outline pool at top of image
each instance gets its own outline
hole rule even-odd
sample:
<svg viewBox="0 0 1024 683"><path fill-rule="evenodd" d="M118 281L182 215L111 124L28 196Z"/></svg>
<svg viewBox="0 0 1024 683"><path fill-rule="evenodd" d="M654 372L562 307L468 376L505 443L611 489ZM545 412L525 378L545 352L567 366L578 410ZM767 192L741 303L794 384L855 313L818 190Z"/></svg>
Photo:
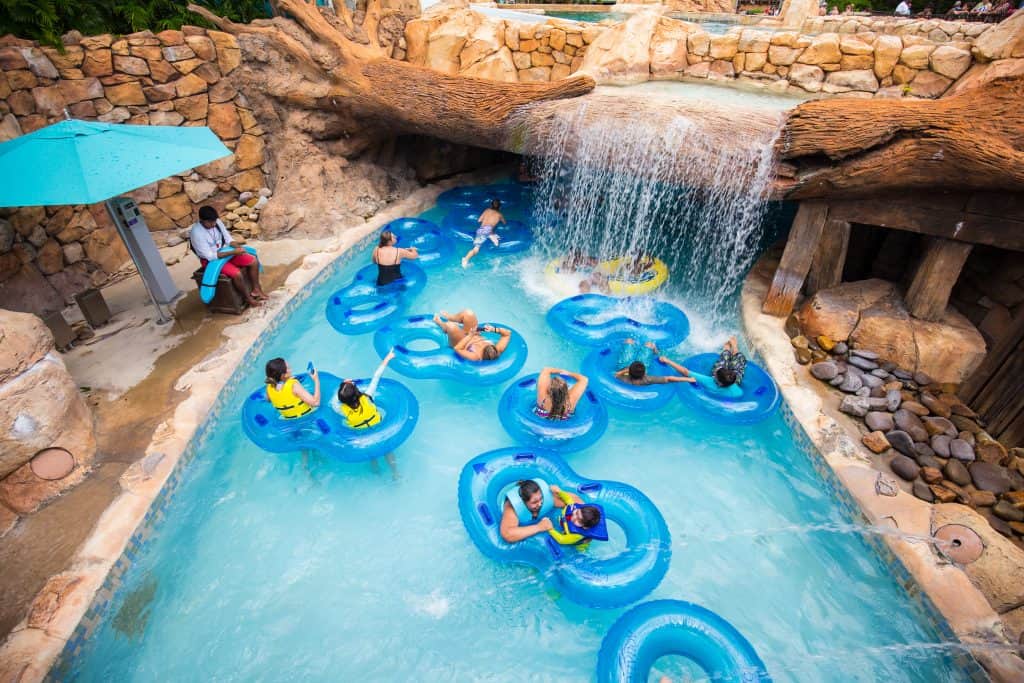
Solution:
<svg viewBox="0 0 1024 683"><path fill-rule="evenodd" d="M575 21L590 22L599 22L608 19L616 21L623 21L629 18L630 14L621 12L607 11L597 10L599 11L545 11L544 14L549 17Z"/></svg>
<svg viewBox="0 0 1024 683"><path fill-rule="evenodd" d="M210 426L146 545L135 555L87 644L51 675L63 681L301 680L306 681L592 681L601 639L624 610L582 608L560 595L534 569L491 562L471 542L458 513L457 482L464 463L486 451L513 445L498 419L497 404L508 383L481 386L384 374L410 388L419 401L420 419L411 438L395 450L399 479L393 482L386 465L342 464L324 455L270 454L251 444L240 427L240 405L263 381L265 360L281 355L299 370L309 362L340 377L368 377L380 361L369 334L345 337L328 325L323 313L329 297L368 262L372 243L368 239L285 318L225 390L225 408L209 416ZM665 517L673 545L668 575L645 600L668 598L696 602L728 619L754 645L775 681L968 681L936 625L905 591L824 481L780 414L746 427L699 419L676 398L657 412L639 413L609 405L610 426L597 443L564 459L583 477L624 482L646 494ZM528 342L528 359L519 377L551 365L576 370L589 349L564 341L549 328L544 315L557 299L544 288L544 258L533 253L493 258L485 249L465 271L454 258L445 268L429 271L426 287L408 308L411 314L471 307L484 319L514 327ZM690 337L668 355L677 359L717 348L738 325L734 290L718 323L709 322L685 287L671 281L657 296L676 303L690 315ZM686 660L674 657L660 660L655 669L675 681L702 679ZM678 272L689 248L668 230L662 238L670 272ZM440 222L443 212L435 207L422 216Z"/></svg>

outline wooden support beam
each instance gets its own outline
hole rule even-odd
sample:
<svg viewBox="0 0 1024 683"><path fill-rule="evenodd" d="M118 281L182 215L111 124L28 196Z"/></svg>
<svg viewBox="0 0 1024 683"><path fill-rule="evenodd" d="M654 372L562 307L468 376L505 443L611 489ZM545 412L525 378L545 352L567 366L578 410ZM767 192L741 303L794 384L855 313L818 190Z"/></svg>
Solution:
<svg viewBox="0 0 1024 683"><path fill-rule="evenodd" d="M827 289L839 285L842 281L842 276L848 251L851 227L849 222L834 219L829 217L825 223L820 240L813 256L804 292L809 296L823 289Z"/></svg>
<svg viewBox="0 0 1024 683"><path fill-rule="evenodd" d="M822 202L802 202L794 219L783 254L762 308L765 313L780 317L789 315L802 288L820 239L828 214L828 205Z"/></svg>
<svg viewBox="0 0 1024 683"><path fill-rule="evenodd" d="M933 237L928 242L905 298L908 310L914 316L922 320L936 321L942 318L948 305L949 297L972 248L971 244Z"/></svg>

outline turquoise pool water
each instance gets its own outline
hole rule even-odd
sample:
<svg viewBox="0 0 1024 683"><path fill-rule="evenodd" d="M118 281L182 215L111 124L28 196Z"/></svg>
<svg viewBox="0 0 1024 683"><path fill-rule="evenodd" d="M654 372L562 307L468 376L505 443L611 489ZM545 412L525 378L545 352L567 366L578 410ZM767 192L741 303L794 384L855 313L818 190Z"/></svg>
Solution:
<svg viewBox="0 0 1024 683"><path fill-rule="evenodd" d="M594 23L609 19L616 21L622 21L628 18L630 15L626 13L606 11L580 11L576 12L570 11L545 11L545 15L551 17L575 21L589 22Z"/></svg>
<svg viewBox="0 0 1024 683"><path fill-rule="evenodd" d="M277 456L262 452L244 438L235 408L211 416L213 434L198 450L146 546L139 552L78 658L64 662L54 677L74 681L591 681L602 636L621 612L583 609L548 591L539 575L523 567L498 565L483 558L468 538L457 513L456 482L462 465L478 453L510 444L495 411L503 386L477 388L439 381L416 381L389 374L409 385L420 401L421 419L413 437L396 452L400 479L320 457ZM629 482L658 504L673 536L673 555L668 576L649 598L675 598L698 602L730 620L756 647L776 681L962 681L967 676L943 650L925 646L942 640L934 624L898 585L889 568L859 534L780 416L750 428L701 423L675 402L659 413L636 415L610 407L611 426L597 445L566 458L584 476ZM468 272L454 265L431 277L413 310L426 312L470 306L521 331L531 347L524 375L548 364L577 368L586 352L553 336L543 317L554 299L543 290L542 259L526 257L495 261L481 257ZM263 380L263 362L277 354L345 376L367 376L378 363L368 336L345 337L332 330L322 316L326 299L364 263L368 244L292 313L227 394L232 407ZM724 339L735 319L715 328L694 317L691 337L673 356L711 349ZM664 660L659 669L679 680L700 679L681 659ZM666 296L692 311L684 292L669 290Z"/></svg>

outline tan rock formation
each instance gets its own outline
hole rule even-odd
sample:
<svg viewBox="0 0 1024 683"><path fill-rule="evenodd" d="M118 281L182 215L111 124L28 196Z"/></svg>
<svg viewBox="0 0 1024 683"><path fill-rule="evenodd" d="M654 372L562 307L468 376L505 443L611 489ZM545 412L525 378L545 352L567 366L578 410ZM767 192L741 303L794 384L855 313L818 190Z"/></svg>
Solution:
<svg viewBox="0 0 1024 683"><path fill-rule="evenodd" d="M589 47L578 73L590 75L597 83L618 84L625 84L649 80L652 36L656 26L661 20L660 15L654 12L641 12L635 14L627 20L602 33Z"/></svg>

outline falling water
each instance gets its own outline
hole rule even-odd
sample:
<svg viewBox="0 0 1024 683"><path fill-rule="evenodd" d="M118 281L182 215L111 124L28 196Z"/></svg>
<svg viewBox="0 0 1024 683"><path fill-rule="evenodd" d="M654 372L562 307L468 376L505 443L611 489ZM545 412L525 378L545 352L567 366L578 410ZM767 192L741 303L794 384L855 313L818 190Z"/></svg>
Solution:
<svg viewBox="0 0 1024 683"><path fill-rule="evenodd" d="M542 126L530 125L531 135L540 138L527 146L540 153L538 186L535 195L535 214L546 228L540 231L540 244L549 258L566 254L569 249L581 249L603 260L621 256L654 255L669 263L676 288L684 292L690 303L712 314L735 290L758 253L774 168L773 146L780 127L782 113L738 110L731 115L755 121L758 125L732 125L725 136L696 107L636 106L606 106L612 98L584 99L564 104L544 117ZM718 105L712 115L725 122L730 115Z"/></svg>

